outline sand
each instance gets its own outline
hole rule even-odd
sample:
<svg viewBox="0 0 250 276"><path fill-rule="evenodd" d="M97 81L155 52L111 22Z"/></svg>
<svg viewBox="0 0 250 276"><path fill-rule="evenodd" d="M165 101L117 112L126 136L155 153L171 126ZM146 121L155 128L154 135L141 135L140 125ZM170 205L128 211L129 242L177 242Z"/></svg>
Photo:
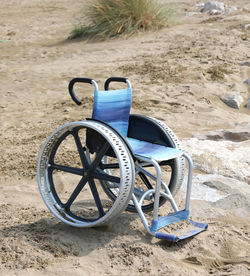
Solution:
<svg viewBox="0 0 250 276"><path fill-rule="evenodd" d="M249 135L241 139L226 139L220 132L226 130L234 134L235 129L241 128L241 133L249 133L250 112L245 106L250 93L244 81L250 77L250 67L239 65L250 60L250 29L244 26L250 23L250 5L248 0L223 1L228 7L237 6L238 10L227 15L196 14L192 16L184 15L200 10L194 5L201 2L193 0L175 2L179 10L179 23L154 33L145 33L125 39L115 39L104 42L68 41L67 37L82 9L82 1L50 0L10 0L1 2L0 17L0 82L1 86L0 103L0 148L1 152L0 175L0 275L194 275L250 275L249 256L249 170ZM70 98L67 89L68 82L75 76L94 78L101 86L109 76L127 76L133 85L133 103L132 112L148 115L162 120L173 130L183 142L183 146L191 155L195 162L194 186L191 207L192 218L209 224L208 230L193 238L175 245L152 238L147 234L137 214L124 212L117 220L104 227L93 229L75 229L65 225L52 216L45 206L39 193L36 181L36 165L38 153L46 137L56 128L64 123L81 120L92 115L93 89L89 86L78 86L83 104L77 107ZM223 94L241 92L244 102L239 110L228 107L219 99ZM177 203L183 203L184 189L176 197Z"/></svg>

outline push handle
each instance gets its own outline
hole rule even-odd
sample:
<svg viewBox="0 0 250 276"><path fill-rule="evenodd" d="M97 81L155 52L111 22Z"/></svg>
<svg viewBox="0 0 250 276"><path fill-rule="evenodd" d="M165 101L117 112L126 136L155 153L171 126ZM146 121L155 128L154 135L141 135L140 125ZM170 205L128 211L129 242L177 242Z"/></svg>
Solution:
<svg viewBox="0 0 250 276"><path fill-rule="evenodd" d="M127 78L119 77L110 77L112 78L108 78L105 82L104 88L105 90L109 90L109 84L112 82L120 82L127 83L129 88L131 88L131 85Z"/></svg>
<svg viewBox="0 0 250 276"><path fill-rule="evenodd" d="M87 78L75 78L71 80L68 86L69 92L71 97L76 104L79 105L81 104L81 102L77 97L75 93L73 88L75 83L85 83L92 84L94 85L96 90L98 90L98 88L97 84L93 79Z"/></svg>

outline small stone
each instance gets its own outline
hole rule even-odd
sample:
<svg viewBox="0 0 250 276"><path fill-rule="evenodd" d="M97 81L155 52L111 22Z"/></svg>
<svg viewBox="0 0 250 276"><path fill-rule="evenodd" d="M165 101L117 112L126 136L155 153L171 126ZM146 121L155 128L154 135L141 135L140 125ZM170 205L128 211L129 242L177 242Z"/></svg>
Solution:
<svg viewBox="0 0 250 276"><path fill-rule="evenodd" d="M221 97L220 99L226 104L231 107L236 109L240 109L240 107L243 102L243 97L239 94L241 93L236 93L238 94L227 94Z"/></svg>
<svg viewBox="0 0 250 276"><path fill-rule="evenodd" d="M250 24L247 24L243 27L246 29L250 29Z"/></svg>
<svg viewBox="0 0 250 276"><path fill-rule="evenodd" d="M248 78L248 79L243 82L246 83L250 89L250 78Z"/></svg>
<svg viewBox="0 0 250 276"><path fill-rule="evenodd" d="M216 13L220 12L221 13L225 11L225 7L224 3L215 1L213 2L207 2L205 3L203 8L202 8L201 12L204 13L208 11L213 14Z"/></svg>
<svg viewBox="0 0 250 276"><path fill-rule="evenodd" d="M16 32L12 31L7 33L8 36L12 36L16 35Z"/></svg>
<svg viewBox="0 0 250 276"><path fill-rule="evenodd" d="M221 14L221 11L214 9L213 9L209 11L209 14L212 15L217 15Z"/></svg>
<svg viewBox="0 0 250 276"><path fill-rule="evenodd" d="M250 109L250 98L248 98L247 101L247 106L246 104L247 109Z"/></svg>
<svg viewBox="0 0 250 276"><path fill-rule="evenodd" d="M243 62L239 64L242 66L246 66L250 67L250 62Z"/></svg>
<svg viewBox="0 0 250 276"><path fill-rule="evenodd" d="M238 9L238 8L234 6L230 8L224 13L227 15L237 11Z"/></svg>
<svg viewBox="0 0 250 276"><path fill-rule="evenodd" d="M190 12L185 15L189 17L196 15L200 13L197 12Z"/></svg>
<svg viewBox="0 0 250 276"><path fill-rule="evenodd" d="M238 10L239 9L235 6L232 6L229 10L229 12L234 12Z"/></svg>

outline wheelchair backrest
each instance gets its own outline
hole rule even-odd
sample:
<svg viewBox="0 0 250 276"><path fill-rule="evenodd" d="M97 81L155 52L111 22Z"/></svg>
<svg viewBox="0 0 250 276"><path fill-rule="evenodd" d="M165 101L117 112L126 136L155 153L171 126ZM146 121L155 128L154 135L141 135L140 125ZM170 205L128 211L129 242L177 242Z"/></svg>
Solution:
<svg viewBox="0 0 250 276"><path fill-rule="evenodd" d="M131 106L132 91L131 87L126 89L115 90L111 90L103 91L95 90L94 95L94 103L92 117L93 119L97 119L109 124L118 131L125 137L127 136L130 110Z"/></svg>
<svg viewBox="0 0 250 276"><path fill-rule="evenodd" d="M93 84L95 88L94 93L94 103L93 107L92 118L102 121L108 124L118 131L126 138L128 131L129 115L131 106L132 94L132 88L130 83L128 79L119 77L112 77L105 80L104 91L100 91L97 84L93 79L85 78L75 78L71 80L68 87L70 95L75 103L79 105L81 104L81 102L76 95L73 88L75 83L86 83ZM122 82L127 84L128 88L126 89L113 90L109 90L109 84L112 82Z"/></svg>

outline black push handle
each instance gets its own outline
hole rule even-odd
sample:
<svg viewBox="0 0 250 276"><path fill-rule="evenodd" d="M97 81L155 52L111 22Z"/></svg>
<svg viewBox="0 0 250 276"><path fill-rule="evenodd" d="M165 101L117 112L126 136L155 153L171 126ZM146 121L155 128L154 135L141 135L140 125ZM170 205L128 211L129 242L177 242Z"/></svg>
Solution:
<svg viewBox="0 0 250 276"><path fill-rule="evenodd" d="M109 84L112 82L119 82L128 83L128 80L126 78L120 77L110 77L112 78L108 78L105 82L104 87L105 90L108 90L109 88Z"/></svg>
<svg viewBox="0 0 250 276"><path fill-rule="evenodd" d="M96 89L97 86L97 90L98 89L97 85L95 81L89 78L81 78L77 77L77 78L72 79L69 84L68 87L70 95L74 102L78 105L82 104L81 103L81 101L77 98L73 88L75 83L83 83L94 84Z"/></svg>

